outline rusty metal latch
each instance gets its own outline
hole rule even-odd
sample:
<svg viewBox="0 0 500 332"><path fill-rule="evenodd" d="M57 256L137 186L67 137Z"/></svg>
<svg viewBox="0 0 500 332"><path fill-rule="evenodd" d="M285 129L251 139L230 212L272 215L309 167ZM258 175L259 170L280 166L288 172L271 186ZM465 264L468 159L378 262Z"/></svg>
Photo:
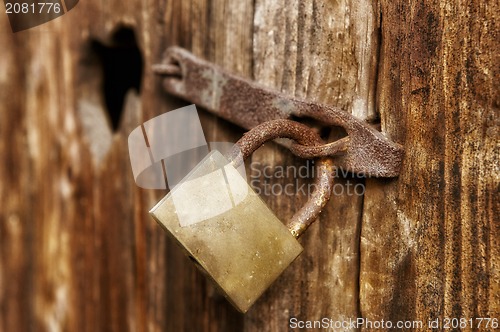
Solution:
<svg viewBox="0 0 500 332"><path fill-rule="evenodd" d="M334 161L337 166L354 173L378 177L393 177L398 175L403 156L403 147L389 140L381 133L350 114L337 108L289 97L261 86L255 82L230 74L214 64L198 58L186 50L179 47L169 47L166 52L162 63L153 66L155 73L163 76L163 86L168 93L189 101L208 110L214 114L246 129L250 129L260 124L271 120L307 117L315 119L327 125L340 126L346 130L348 136L332 143L309 146L294 144L289 146L293 153L301 157L308 158L326 156L334 156Z"/></svg>

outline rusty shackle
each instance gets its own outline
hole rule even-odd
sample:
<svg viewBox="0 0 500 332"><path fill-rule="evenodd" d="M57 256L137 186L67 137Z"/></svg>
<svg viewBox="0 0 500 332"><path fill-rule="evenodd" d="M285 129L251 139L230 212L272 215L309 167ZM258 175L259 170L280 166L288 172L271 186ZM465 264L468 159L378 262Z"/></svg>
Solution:
<svg viewBox="0 0 500 332"><path fill-rule="evenodd" d="M317 133L306 125L294 121L281 119L265 122L255 127L243 135L230 152L228 158L232 163L234 167L237 167L256 150L266 142L278 138L289 138L296 142L295 146L299 147L306 146L317 146L323 143L321 139ZM317 170L314 184L315 188L310 198L301 209L298 210L287 224L287 226L294 237L299 238L311 224L315 221L330 198L332 193L334 178L333 162L331 157L319 157L316 163Z"/></svg>

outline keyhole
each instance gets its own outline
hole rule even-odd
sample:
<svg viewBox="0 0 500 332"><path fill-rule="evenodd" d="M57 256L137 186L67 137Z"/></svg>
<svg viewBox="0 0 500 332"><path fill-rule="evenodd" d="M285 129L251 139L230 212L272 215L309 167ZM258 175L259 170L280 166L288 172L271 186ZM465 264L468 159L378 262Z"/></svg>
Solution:
<svg viewBox="0 0 500 332"><path fill-rule="evenodd" d="M102 68L102 85L104 100L111 124L114 131L118 128L123 110L125 95L130 89L134 89L140 94L142 72L143 74L143 62L142 55L138 47L134 31L126 27L121 27L115 31L111 38L109 43L104 44L94 39L91 44L92 49L99 58Z"/></svg>

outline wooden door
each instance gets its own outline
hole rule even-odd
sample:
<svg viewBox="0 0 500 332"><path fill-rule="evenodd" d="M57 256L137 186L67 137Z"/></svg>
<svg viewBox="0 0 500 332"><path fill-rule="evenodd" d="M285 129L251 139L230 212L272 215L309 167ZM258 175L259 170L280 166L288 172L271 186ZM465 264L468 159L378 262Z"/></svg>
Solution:
<svg viewBox="0 0 500 332"><path fill-rule="evenodd" d="M375 321L423 321L448 318L474 319L487 317L500 319L499 126L499 2L429 1L230 1L226 0L150 1L87 0L81 2L64 16L32 29L12 34L6 14L0 13L0 295L0 331L293 331L290 319L342 321L361 317ZM139 189L133 181L127 149L127 136L134 127L155 116L187 104L164 93L150 66L160 61L164 48L176 44L237 74L296 97L337 106L371 123L380 123L383 133L406 148L400 176L394 179L359 179L346 177L335 179L339 187L319 219L300 240L305 251L245 316L238 313L221 297L146 212L166 192ZM252 162L262 168L305 163L271 142L253 154ZM237 140L244 130L200 110L207 141ZM264 199L282 221L290 218L307 197L265 195ZM366 188L363 195L350 195L341 188L360 183ZM271 183L290 184L294 178L271 178Z"/></svg>

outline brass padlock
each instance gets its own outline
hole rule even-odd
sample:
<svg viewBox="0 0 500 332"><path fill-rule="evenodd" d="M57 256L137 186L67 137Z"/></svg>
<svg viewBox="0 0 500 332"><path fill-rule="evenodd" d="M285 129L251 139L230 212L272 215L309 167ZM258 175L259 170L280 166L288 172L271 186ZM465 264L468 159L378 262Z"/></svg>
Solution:
<svg viewBox="0 0 500 332"><path fill-rule="evenodd" d="M260 296L304 249L295 238L301 234L296 230L291 230L281 223L249 185L234 166L264 142L256 139L252 133L266 132L265 140L280 137L290 137L302 144L317 143L319 139L308 127L285 120L277 120L258 126L248 133L236 144L239 154L233 154L231 161L217 151L213 151L206 157L168 194L152 208L150 212L156 221L170 233L198 266L218 287L230 302L241 312L246 312ZM315 218L330 196L333 177L324 170L320 174L323 178L323 184L312 203L301 210L302 219L298 228L304 230ZM319 162L321 168L326 165L325 160ZM302 130L307 130L309 134L303 134ZM291 222L292 227L298 222Z"/></svg>

